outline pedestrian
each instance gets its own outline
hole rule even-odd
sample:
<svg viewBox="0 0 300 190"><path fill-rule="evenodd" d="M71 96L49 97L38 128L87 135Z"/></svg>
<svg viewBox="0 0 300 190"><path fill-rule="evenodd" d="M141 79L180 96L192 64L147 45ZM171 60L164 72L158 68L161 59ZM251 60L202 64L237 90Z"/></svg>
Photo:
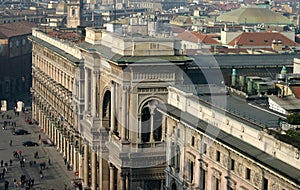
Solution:
<svg viewBox="0 0 300 190"><path fill-rule="evenodd" d="M9 163L10 161L10 166L12 166L12 162L13 162L11 158L10 160Z"/></svg>
<svg viewBox="0 0 300 190"><path fill-rule="evenodd" d="M5 171L7 170L3 169L2 174L2 179L4 179L5 175Z"/></svg>
<svg viewBox="0 0 300 190"><path fill-rule="evenodd" d="M39 133L39 140L41 140L41 135Z"/></svg>
<svg viewBox="0 0 300 190"><path fill-rule="evenodd" d="M6 179L5 184L5 190L8 190L9 183Z"/></svg>
<svg viewBox="0 0 300 190"><path fill-rule="evenodd" d="M40 178L43 179L43 173L41 169L40 172Z"/></svg>
<svg viewBox="0 0 300 190"><path fill-rule="evenodd" d="M31 181L31 187L35 186L34 185L34 178L32 178Z"/></svg>
<svg viewBox="0 0 300 190"><path fill-rule="evenodd" d="M67 158L64 158L64 162L66 166L67 163Z"/></svg>
<svg viewBox="0 0 300 190"><path fill-rule="evenodd" d="M51 161L49 157L48 161L48 165L51 165Z"/></svg>
<svg viewBox="0 0 300 190"><path fill-rule="evenodd" d="M12 146L12 140L10 140L9 143L10 146Z"/></svg>
<svg viewBox="0 0 300 190"><path fill-rule="evenodd" d="M3 160L1 160L0 165L1 163L1 167L3 167Z"/></svg>
<svg viewBox="0 0 300 190"><path fill-rule="evenodd" d="M36 151L34 155L34 159L35 157L36 159L40 156L38 156L38 152Z"/></svg>
<svg viewBox="0 0 300 190"><path fill-rule="evenodd" d="M23 159L23 166L25 166L25 163L26 159L24 157Z"/></svg>
<svg viewBox="0 0 300 190"><path fill-rule="evenodd" d="M13 181L13 187L16 188L17 188L17 182L15 178Z"/></svg>
<svg viewBox="0 0 300 190"><path fill-rule="evenodd" d="M7 167L4 167L4 168L5 173L9 172L8 171Z"/></svg>

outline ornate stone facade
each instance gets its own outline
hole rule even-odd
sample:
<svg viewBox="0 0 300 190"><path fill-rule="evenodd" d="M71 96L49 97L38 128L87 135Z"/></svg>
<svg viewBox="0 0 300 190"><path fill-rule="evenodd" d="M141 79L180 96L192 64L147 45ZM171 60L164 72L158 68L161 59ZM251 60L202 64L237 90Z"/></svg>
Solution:
<svg viewBox="0 0 300 190"><path fill-rule="evenodd" d="M282 160L275 157L271 154L267 154L263 151L259 150L258 146L254 147L246 142L241 138L222 130L220 125L215 125L215 123L208 123L192 115L198 112L189 113L178 107L178 105L173 98L180 94L183 95L182 88L173 87L169 89L169 104L164 108L158 108L166 116L166 126L174 126L167 128L165 136L166 136L167 150L171 151L166 151L168 168L166 170L166 188L172 190L195 189L199 190L232 189L237 190L241 189L245 190L260 189L288 189L295 190L300 188L299 177L292 175L300 172L299 168L286 163L287 160ZM181 100L186 98L185 102L197 100L197 96L188 96L174 99ZM246 122L239 122L239 129L241 125L244 131L249 130ZM209 113L210 106L201 104L201 113L205 110ZM228 126L228 123L236 123L232 118L224 121L224 126ZM180 153L171 150L174 146L180 148ZM226 117L230 118L230 113L226 113ZM177 138L179 130L181 138ZM212 110L217 114L217 109ZM192 105L192 102L185 104ZM212 131L216 131L216 136ZM281 141L281 145L285 145Z"/></svg>
<svg viewBox="0 0 300 190"><path fill-rule="evenodd" d="M145 52L144 56L141 51L137 52L138 56L123 56L122 52L127 54L129 49L135 54L130 45L123 50L115 45L115 41L122 43L128 43L126 38L114 35L108 32L87 27L86 36L90 37L89 41L78 44L65 43L50 37L41 31L35 29L31 38L33 42L33 74L34 78L32 92L34 99L33 106L33 118L39 122L42 129L53 141L73 168L83 180L83 186L87 189L120 190L140 188L144 189L159 190L163 188L165 177L165 135L164 119L161 113L157 111L157 105L163 105L167 100L168 86L183 82L183 75L180 71L191 60L184 56L175 54L173 47L176 41L163 39L163 44L154 47L162 49L149 49L151 43L159 44L158 39L144 39L138 39L135 44L143 48ZM99 40L99 46L95 43L91 39ZM96 35L100 38L94 38L89 35ZM167 56L160 55L163 51ZM155 57L157 52L160 57Z"/></svg>
<svg viewBox="0 0 300 190"><path fill-rule="evenodd" d="M116 190L143 189L160 190L164 188L173 190L180 189L258 189L266 188L295 190L299 188L298 179L290 176L286 171L298 171L299 162L298 149L282 142L278 143L269 135L248 121L232 113L222 114L217 108L212 110L208 101L202 101L190 93L171 86L183 83L184 74L182 70L192 60L182 55L178 55L174 50L176 41L171 39L125 38L100 29L86 28L86 35L89 40L76 44L62 41L51 37L37 29L33 31L31 39L33 43L33 79L32 88L33 102L32 107L34 119L38 121L42 130L48 135L82 180L85 189ZM286 168L282 172L275 170L274 166L266 164L269 158L275 160L278 165ZM257 146L248 153L242 149L253 144ZM271 154L276 148L276 155ZM135 52L137 46L142 48ZM285 154L290 151L295 154Z"/></svg>

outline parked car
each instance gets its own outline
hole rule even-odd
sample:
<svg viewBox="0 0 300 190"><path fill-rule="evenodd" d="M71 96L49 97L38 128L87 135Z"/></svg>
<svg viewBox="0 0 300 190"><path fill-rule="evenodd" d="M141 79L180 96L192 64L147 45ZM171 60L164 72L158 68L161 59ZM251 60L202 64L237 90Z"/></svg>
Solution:
<svg viewBox="0 0 300 190"><path fill-rule="evenodd" d="M17 129L19 130L13 130L12 134L13 132L13 135L21 135L30 134L27 130L21 129Z"/></svg>
<svg viewBox="0 0 300 190"><path fill-rule="evenodd" d="M23 141L23 146L27 146L25 147L30 146L39 146L39 144L35 142L29 141L25 141L24 143Z"/></svg>

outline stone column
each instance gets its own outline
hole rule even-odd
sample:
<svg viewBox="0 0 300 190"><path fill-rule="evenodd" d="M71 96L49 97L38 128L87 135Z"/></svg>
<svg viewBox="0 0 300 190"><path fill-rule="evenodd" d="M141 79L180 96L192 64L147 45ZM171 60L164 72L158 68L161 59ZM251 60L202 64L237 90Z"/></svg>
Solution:
<svg viewBox="0 0 300 190"><path fill-rule="evenodd" d="M127 128L126 124L127 118L126 120L127 113L126 115L127 110L126 105L126 88L124 85L122 95L122 126L121 124L122 128L121 135L121 140L124 141L126 140L126 126Z"/></svg>
<svg viewBox="0 0 300 190"><path fill-rule="evenodd" d="M66 139L65 142L66 140L66 157L68 162L71 163L69 162L70 160L70 145L69 140Z"/></svg>
<svg viewBox="0 0 300 190"><path fill-rule="evenodd" d="M98 72L97 71L93 71L92 82L92 96L91 94L92 102L92 107L91 105L92 112L92 116L95 117L96 117L96 102L97 94L96 90L97 91L96 87L97 81L97 76Z"/></svg>
<svg viewBox="0 0 300 190"><path fill-rule="evenodd" d="M88 150L89 148L87 144L85 144L84 147L84 187L88 187L88 183L89 175L88 176L89 172L89 162L88 158L89 150Z"/></svg>
<svg viewBox="0 0 300 190"><path fill-rule="evenodd" d="M56 139L57 137L56 142L56 147L58 151L60 148L60 134L57 128L56 131Z"/></svg>
<svg viewBox="0 0 300 190"><path fill-rule="evenodd" d="M67 144L68 146L67 141L65 137L65 135L63 139L64 147L64 152L63 150L64 154L64 157L67 158Z"/></svg>
<svg viewBox="0 0 300 190"><path fill-rule="evenodd" d="M79 178L83 178L84 176L84 169L83 164L84 160L82 159L84 159L82 154L80 152L79 155Z"/></svg>
<svg viewBox="0 0 300 190"><path fill-rule="evenodd" d="M97 190L97 166L96 155L95 151L92 150L91 153L91 190Z"/></svg>
<svg viewBox="0 0 300 190"><path fill-rule="evenodd" d="M62 134L62 130L60 133L60 152L63 153L63 149L66 148L64 146L63 135ZM64 155L63 154L63 156L64 156Z"/></svg>
<svg viewBox="0 0 300 190"><path fill-rule="evenodd" d="M142 143L142 118L140 114L139 113L138 120L138 143Z"/></svg>
<svg viewBox="0 0 300 190"><path fill-rule="evenodd" d="M109 180L110 184L110 190L114 190L114 166L112 165L110 165L110 182Z"/></svg>
<svg viewBox="0 0 300 190"><path fill-rule="evenodd" d="M74 154L73 150L73 146L71 142L69 142L69 151L70 153L69 158L71 166L74 167L74 159L73 161L74 155L72 154Z"/></svg>
<svg viewBox="0 0 300 190"><path fill-rule="evenodd" d="M85 101L84 109L87 114L89 108L88 103L89 105L89 84L88 86L89 73L88 68L84 68L85 70L85 79L84 83L85 87L85 93L84 98L85 98L84 102Z"/></svg>
<svg viewBox="0 0 300 190"><path fill-rule="evenodd" d="M55 139L55 123L52 122L51 127L51 139L53 143Z"/></svg>
<svg viewBox="0 0 300 190"><path fill-rule="evenodd" d="M121 190L126 190L126 176L123 172L122 174L120 170L119 174L121 175L119 175L121 180Z"/></svg>
<svg viewBox="0 0 300 190"><path fill-rule="evenodd" d="M56 146L57 144L57 134L56 123L54 124L55 126L53 130L53 142Z"/></svg>
<svg viewBox="0 0 300 190"><path fill-rule="evenodd" d="M167 133L166 128L166 119L167 119L165 115L163 115L162 120L162 139L161 137L162 142L165 142L165 134Z"/></svg>
<svg viewBox="0 0 300 190"><path fill-rule="evenodd" d="M150 110L150 115L151 113L150 120L150 126L151 124L150 128L151 132L150 130L150 142L154 142L154 132L153 134L154 130L154 120L153 122L154 118L154 111L152 110Z"/></svg>
<svg viewBox="0 0 300 190"><path fill-rule="evenodd" d="M78 171L78 162L77 164L78 160L77 158L78 152L76 150L75 146L73 146L73 170L74 172Z"/></svg>
<svg viewBox="0 0 300 190"><path fill-rule="evenodd" d="M111 120L110 132L113 133L115 130L115 84L112 80L111 95L111 116L110 120Z"/></svg>
<svg viewBox="0 0 300 190"><path fill-rule="evenodd" d="M128 173L125 177L126 177L125 181L126 179L125 183L126 181L126 190L129 190L130 189L129 184L129 175Z"/></svg>

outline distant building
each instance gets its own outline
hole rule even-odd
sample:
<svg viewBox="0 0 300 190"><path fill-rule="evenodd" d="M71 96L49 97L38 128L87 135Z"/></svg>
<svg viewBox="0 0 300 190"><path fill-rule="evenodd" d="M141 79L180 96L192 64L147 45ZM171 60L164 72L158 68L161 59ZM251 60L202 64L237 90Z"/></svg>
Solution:
<svg viewBox="0 0 300 190"><path fill-rule="evenodd" d="M30 94L29 89L31 86L31 51L32 47L31 43L27 38L31 33L33 27L37 27L35 23L28 22L22 21L24 22L17 22L4 24L0 25L0 58L1 62L0 67L0 99L4 99L8 100L9 106L11 101L16 101L11 98L19 98L21 101L24 97L27 100Z"/></svg>
<svg viewBox="0 0 300 190"><path fill-rule="evenodd" d="M229 23L233 23L247 25L255 25L259 24L272 25L287 25L292 24L290 20L288 18L268 9L263 7L263 8L256 6L244 6L229 12L224 13L217 17L217 21L220 22Z"/></svg>

